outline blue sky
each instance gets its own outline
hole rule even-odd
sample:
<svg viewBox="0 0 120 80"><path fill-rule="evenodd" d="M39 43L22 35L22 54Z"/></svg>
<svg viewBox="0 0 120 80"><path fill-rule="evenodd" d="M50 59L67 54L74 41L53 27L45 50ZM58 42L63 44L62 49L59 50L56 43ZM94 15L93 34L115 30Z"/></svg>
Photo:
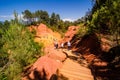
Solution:
<svg viewBox="0 0 120 80"><path fill-rule="evenodd" d="M91 9L92 5L92 4L91 0L0 0L0 21L3 21L7 19L9 20L9 19L13 18L13 14L14 10L20 15L23 11L27 9L31 11L32 12L36 11L37 10L44 10L48 12L50 15L53 11L54 12L60 15L61 19L66 19L75 20L79 18L80 18L85 15L85 13L89 10L87 9Z"/></svg>

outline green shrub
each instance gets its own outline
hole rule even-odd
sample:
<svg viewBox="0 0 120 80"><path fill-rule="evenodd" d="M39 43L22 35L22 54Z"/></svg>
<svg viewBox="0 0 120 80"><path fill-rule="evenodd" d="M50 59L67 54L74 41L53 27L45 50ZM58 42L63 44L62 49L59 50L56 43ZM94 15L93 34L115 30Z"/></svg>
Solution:
<svg viewBox="0 0 120 80"><path fill-rule="evenodd" d="M7 78L7 80L18 80L20 79L20 75L23 70L23 66L24 67L28 65L33 63L37 58L36 56L39 55L43 54L42 53L41 51L42 45L38 45L38 44L34 42L34 39L32 33L31 33L23 26L19 24L20 25L16 24L11 24L9 28L10 29L8 29L4 32L2 36L2 41L1 39L3 46L2 44L1 50L3 51L2 55L3 54L7 53L8 58L7 56L8 61L2 66L5 66L5 69L3 71L4 74L1 74L0 77L3 76L3 78L4 78L5 75ZM4 56L1 56L1 60L2 58ZM3 80L5 80L3 79L1 79Z"/></svg>
<svg viewBox="0 0 120 80"><path fill-rule="evenodd" d="M82 37L87 34L89 33L89 28L85 26L81 25L81 26L78 31L77 34L78 37Z"/></svg>

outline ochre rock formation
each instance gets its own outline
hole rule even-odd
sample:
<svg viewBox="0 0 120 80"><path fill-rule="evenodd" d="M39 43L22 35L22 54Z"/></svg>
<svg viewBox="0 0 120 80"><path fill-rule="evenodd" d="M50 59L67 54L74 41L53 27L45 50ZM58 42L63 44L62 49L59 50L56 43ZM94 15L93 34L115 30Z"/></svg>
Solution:
<svg viewBox="0 0 120 80"><path fill-rule="evenodd" d="M61 40L61 36L58 32L54 32L44 24L40 23L42 24L40 24L36 26L30 26L29 29L31 31L35 30L36 33L35 38L35 42L39 42L37 43L42 42L44 45L44 47L48 46L53 44L56 39L58 42Z"/></svg>
<svg viewBox="0 0 120 80"><path fill-rule="evenodd" d="M70 26L65 34L65 36L63 40L65 42L71 41L71 40L73 37L77 32L79 28L79 26Z"/></svg>

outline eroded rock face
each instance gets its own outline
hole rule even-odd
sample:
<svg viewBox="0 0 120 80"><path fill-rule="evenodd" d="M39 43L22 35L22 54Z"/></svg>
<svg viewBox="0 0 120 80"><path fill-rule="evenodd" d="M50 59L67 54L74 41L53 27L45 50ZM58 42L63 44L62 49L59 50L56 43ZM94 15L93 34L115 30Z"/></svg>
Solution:
<svg viewBox="0 0 120 80"><path fill-rule="evenodd" d="M57 73L55 72L60 68L62 67L62 61L63 61L68 57L61 51L63 50L54 49L54 47L52 46L48 46L50 47L46 47L44 53L45 51L46 55L39 58L32 66L33 67L29 67L31 68L26 72L28 72L30 73L26 75L22 80L31 80L29 79L36 80L50 80L51 76Z"/></svg>
<svg viewBox="0 0 120 80"><path fill-rule="evenodd" d="M67 57L67 55L63 53L64 52L60 49L56 49L53 47L46 47L44 50L44 51L48 57L52 58L52 59L61 61L61 62L65 60Z"/></svg>
<svg viewBox="0 0 120 80"><path fill-rule="evenodd" d="M30 73L26 75L23 79L24 80L31 80L29 79L35 80L39 80L37 79L42 80L50 80L51 76L55 74L56 74L57 69L61 68L62 67L62 63L67 57L68 56L61 51L63 50L54 49L51 45L50 47L46 47L45 50L46 55L39 58L32 66L33 67L29 67L31 68L27 71Z"/></svg>
<svg viewBox="0 0 120 80"><path fill-rule="evenodd" d="M45 79L49 80L52 75L55 74L56 74L57 69L60 68L60 67L62 63L54 60L46 56L39 58L33 65L33 67L31 69L33 70L30 75L31 78L35 79L36 74L33 73L36 71L39 73L39 77L44 78L42 79L47 78Z"/></svg>
<svg viewBox="0 0 120 80"><path fill-rule="evenodd" d="M42 24L40 24L36 26L30 26L29 29L32 33L33 32L35 31L36 32L35 37L35 42L39 42L37 43L42 42L43 43L45 47L53 44L56 39L58 42L61 40L61 36L58 32L54 32L44 24L40 23Z"/></svg>
<svg viewBox="0 0 120 80"><path fill-rule="evenodd" d="M30 73L28 75L23 78L23 80L32 80L30 79L35 80L50 80L51 76L54 74L56 74L57 68L58 70L61 66L63 64L59 61L52 59L51 58L47 56L42 56L44 57L39 58L32 66L29 70Z"/></svg>
<svg viewBox="0 0 120 80"><path fill-rule="evenodd" d="M79 28L79 26L71 26L67 29L69 30L65 33L65 36L63 40L65 42L71 41L71 40L73 37L77 32Z"/></svg>
<svg viewBox="0 0 120 80"><path fill-rule="evenodd" d="M38 27L37 25L36 34L38 36L39 36L47 34L53 34L53 31L50 29L45 25L41 23Z"/></svg>
<svg viewBox="0 0 120 80"><path fill-rule="evenodd" d="M111 46L110 44L114 44L112 42L104 38L101 38L101 47L102 51L108 52L110 50Z"/></svg>

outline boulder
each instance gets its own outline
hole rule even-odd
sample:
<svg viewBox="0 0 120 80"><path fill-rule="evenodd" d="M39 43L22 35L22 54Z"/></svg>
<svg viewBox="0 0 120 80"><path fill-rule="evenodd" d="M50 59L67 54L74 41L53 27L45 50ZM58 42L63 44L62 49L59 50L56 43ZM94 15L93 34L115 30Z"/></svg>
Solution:
<svg viewBox="0 0 120 80"><path fill-rule="evenodd" d="M54 74L56 74L57 69L59 69L62 65L63 64L59 61L52 59L47 56L42 56L44 57L39 58L32 66L29 70L30 73L21 80L30 80L28 79L32 80L30 79L35 80L50 80L51 76Z"/></svg>

